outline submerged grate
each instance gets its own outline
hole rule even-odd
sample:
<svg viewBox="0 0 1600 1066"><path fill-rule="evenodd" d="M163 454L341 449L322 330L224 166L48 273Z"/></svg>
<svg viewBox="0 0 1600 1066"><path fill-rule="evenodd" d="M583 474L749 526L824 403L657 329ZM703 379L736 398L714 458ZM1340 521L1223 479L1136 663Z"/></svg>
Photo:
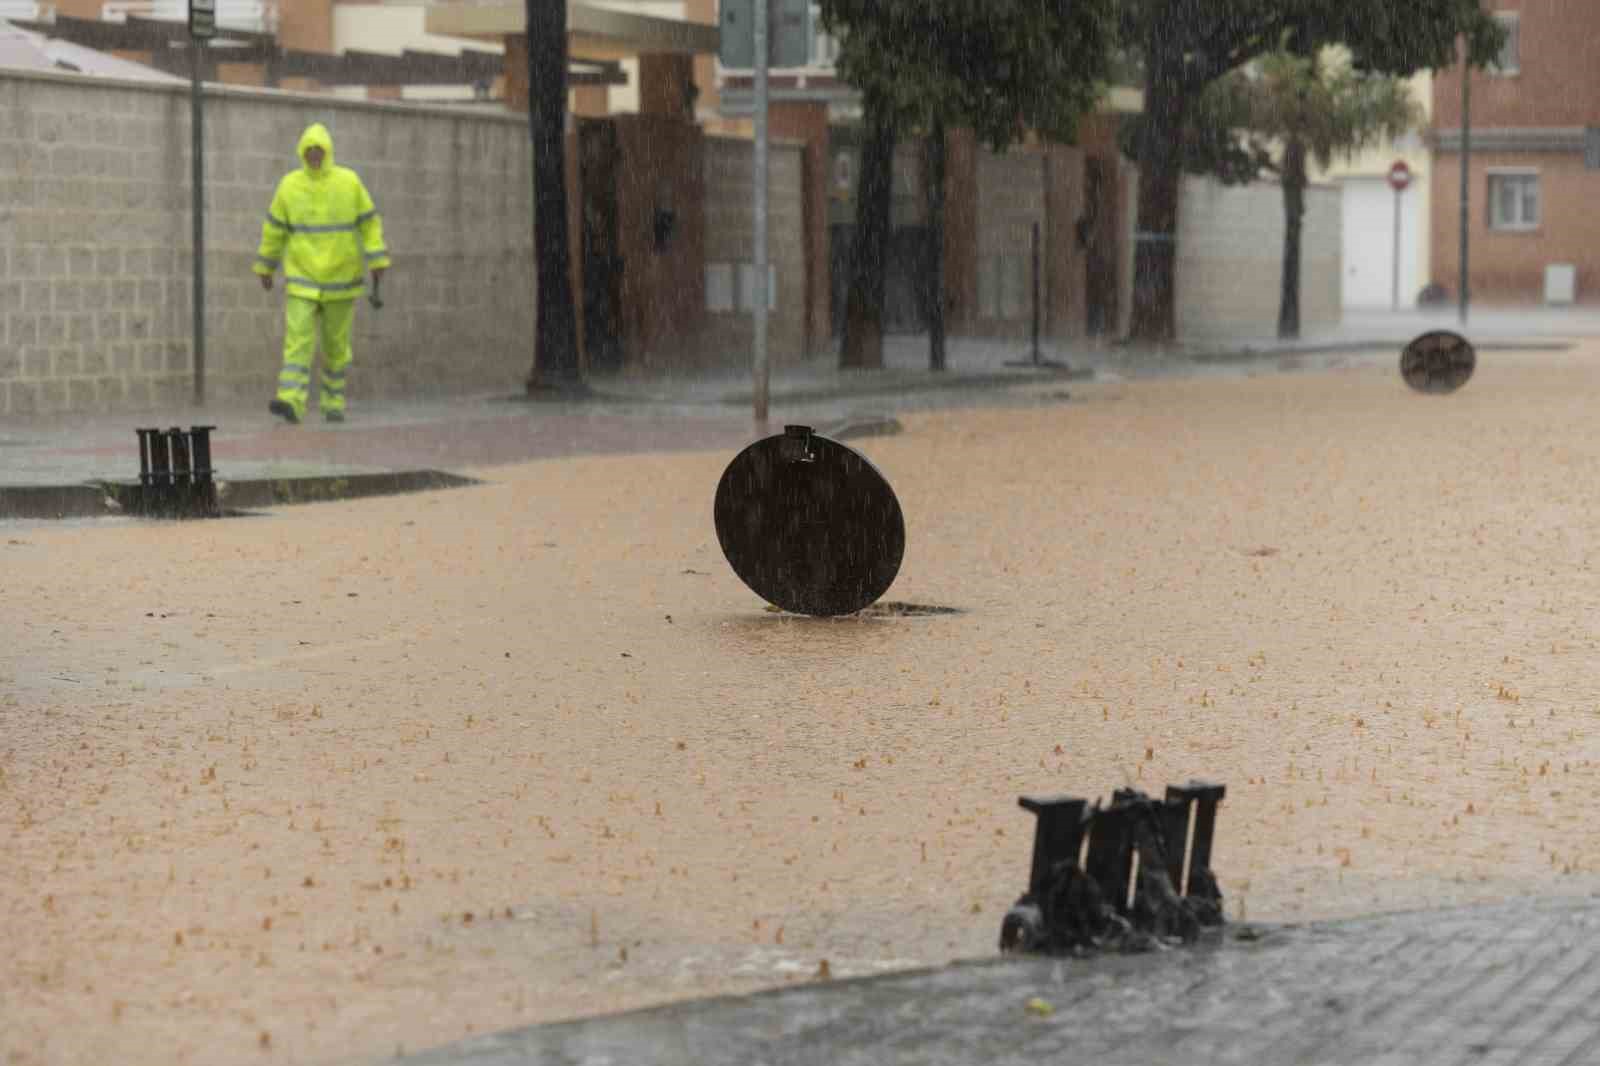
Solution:
<svg viewBox="0 0 1600 1066"><path fill-rule="evenodd" d="M964 609L956 607L887 601L875 603L861 610L860 615L871 617L916 617L954 615L964 613Z"/></svg>

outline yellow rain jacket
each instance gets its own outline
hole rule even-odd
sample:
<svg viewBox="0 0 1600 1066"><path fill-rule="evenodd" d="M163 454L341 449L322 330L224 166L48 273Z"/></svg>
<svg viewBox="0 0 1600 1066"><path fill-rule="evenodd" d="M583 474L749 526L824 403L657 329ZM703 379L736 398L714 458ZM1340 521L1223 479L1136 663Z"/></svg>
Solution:
<svg viewBox="0 0 1600 1066"><path fill-rule="evenodd" d="M289 294L317 301L354 300L363 290L366 270L386 268L391 264L383 239L382 223L367 189L353 170L335 165L331 135L321 123L309 126L299 141L297 152L303 165L280 180L263 226L258 255L253 268L258 275L272 276L281 265ZM314 170L304 163L306 151L316 145L324 150L322 166Z"/></svg>

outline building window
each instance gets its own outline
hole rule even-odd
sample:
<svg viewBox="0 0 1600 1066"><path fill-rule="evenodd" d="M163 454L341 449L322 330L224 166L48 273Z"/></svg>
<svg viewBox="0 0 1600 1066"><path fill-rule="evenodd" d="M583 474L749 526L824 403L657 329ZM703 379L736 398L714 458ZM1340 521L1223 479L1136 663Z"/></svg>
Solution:
<svg viewBox="0 0 1600 1066"><path fill-rule="evenodd" d="M1493 72L1502 75L1514 75L1520 72L1520 17L1518 13L1510 12L1495 13L1496 19L1506 31L1507 35L1505 42L1492 68Z"/></svg>
<svg viewBox="0 0 1600 1066"><path fill-rule="evenodd" d="M820 4L812 3L809 7L811 34L809 66L826 69L835 67L840 51L839 40L828 33L822 21Z"/></svg>
<svg viewBox="0 0 1600 1066"><path fill-rule="evenodd" d="M1527 172L1491 172L1488 179L1489 227L1495 230L1531 230L1540 225L1540 187L1538 174Z"/></svg>

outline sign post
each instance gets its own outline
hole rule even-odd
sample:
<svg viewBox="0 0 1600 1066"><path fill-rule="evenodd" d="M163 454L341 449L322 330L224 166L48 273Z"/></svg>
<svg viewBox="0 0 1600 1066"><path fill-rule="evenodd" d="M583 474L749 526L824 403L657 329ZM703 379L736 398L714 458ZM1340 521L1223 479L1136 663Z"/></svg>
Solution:
<svg viewBox="0 0 1600 1066"><path fill-rule="evenodd" d="M216 35L215 0L189 0L188 24L191 41L191 128L193 245L192 320L194 361L193 398L196 406L203 406L205 399L205 372L206 350L205 340L204 233L204 191L202 82L206 42Z"/></svg>
<svg viewBox="0 0 1600 1066"><path fill-rule="evenodd" d="M1469 221L1470 215L1471 99L1470 93L1472 72L1469 60L1469 48L1464 41L1461 68L1462 87L1461 106L1460 185L1458 316L1460 325L1465 328L1468 322L1470 298Z"/></svg>
<svg viewBox="0 0 1600 1066"><path fill-rule="evenodd" d="M722 0L720 64L729 69L751 69L753 73L753 234L752 305L754 333L753 352L753 420L763 429L768 421L770 372L768 353L768 326L770 294L768 241L769 105L769 66L804 66L809 50L807 0Z"/></svg>
<svg viewBox="0 0 1600 1066"><path fill-rule="evenodd" d="M753 419L757 428L764 431L767 423L770 373L768 347L768 173L769 167L768 78L769 55L768 51L769 13L764 3L755 3L753 21L754 81L754 134L753 197L754 273Z"/></svg>
<svg viewBox="0 0 1600 1066"><path fill-rule="evenodd" d="M1388 172L1388 183L1394 191L1393 266L1392 287L1392 310L1400 310L1401 282L1402 206L1402 196L1413 180L1413 175L1407 163L1403 160L1396 160L1391 166Z"/></svg>

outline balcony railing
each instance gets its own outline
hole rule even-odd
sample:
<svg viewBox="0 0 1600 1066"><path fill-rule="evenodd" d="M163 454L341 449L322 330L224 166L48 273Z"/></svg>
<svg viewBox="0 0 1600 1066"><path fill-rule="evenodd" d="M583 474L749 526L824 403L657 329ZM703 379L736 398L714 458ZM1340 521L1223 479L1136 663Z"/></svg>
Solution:
<svg viewBox="0 0 1600 1066"><path fill-rule="evenodd" d="M243 32L276 34L279 23L279 0L216 0L216 22L220 26ZM188 17L188 0L108 0L102 4L101 17L105 21L123 22L130 16L168 21L186 21Z"/></svg>

